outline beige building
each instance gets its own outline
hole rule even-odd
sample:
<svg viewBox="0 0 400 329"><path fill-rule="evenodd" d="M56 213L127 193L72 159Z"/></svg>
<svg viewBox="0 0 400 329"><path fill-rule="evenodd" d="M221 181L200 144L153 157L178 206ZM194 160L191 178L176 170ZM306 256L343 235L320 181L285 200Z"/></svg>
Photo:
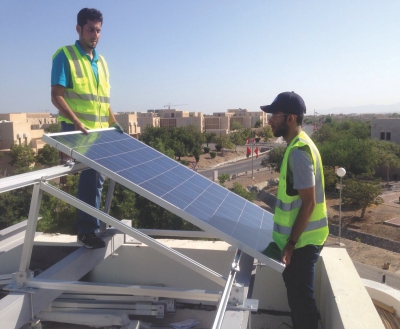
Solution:
<svg viewBox="0 0 400 329"><path fill-rule="evenodd" d="M114 115L119 124L121 125L125 132L126 132L133 137L138 138L139 138L141 132L141 128L138 122L138 114L135 112L116 112L118 113L114 113Z"/></svg>
<svg viewBox="0 0 400 329"><path fill-rule="evenodd" d="M266 126L268 121L266 112L261 111L254 112L250 112L246 109L228 109L227 112L216 112L211 115L206 115L204 118L204 125L205 131L209 132L213 132L224 135L228 134L231 129L231 124L235 121L239 122L244 128L252 128L256 123L259 119L262 123L261 126Z"/></svg>
<svg viewBox="0 0 400 329"><path fill-rule="evenodd" d="M373 119L371 127L371 139L384 140L400 144L400 118L380 118L378 119Z"/></svg>
<svg viewBox="0 0 400 329"><path fill-rule="evenodd" d="M21 145L25 144L31 147L36 154L45 144L42 140L44 129L52 124L57 123L57 118L52 116L50 113L8 113L4 114L0 114L0 151L3 155L0 160L0 176L7 172L12 172L12 168L8 164L10 160L8 153L11 147L14 143Z"/></svg>

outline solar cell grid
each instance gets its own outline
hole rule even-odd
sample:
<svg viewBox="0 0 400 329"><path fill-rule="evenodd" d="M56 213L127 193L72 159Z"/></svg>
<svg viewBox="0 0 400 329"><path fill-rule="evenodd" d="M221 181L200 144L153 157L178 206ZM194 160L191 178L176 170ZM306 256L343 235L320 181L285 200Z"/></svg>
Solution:
<svg viewBox="0 0 400 329"><path fill-rule="evenodd" d="M48 143L63 151L67 150L74 158L99 171L121 184L140 194L150 197L155 202L205 230L218 235L224 240L236 246L251 255L258 258L266 257L260 254L272 240L272 233L273 223L271 214L254 204L246 200L173 160L135 139L125 134L120 134L112 128L91 132L87 135L78 132L46 135L42 138Z"/></svg>

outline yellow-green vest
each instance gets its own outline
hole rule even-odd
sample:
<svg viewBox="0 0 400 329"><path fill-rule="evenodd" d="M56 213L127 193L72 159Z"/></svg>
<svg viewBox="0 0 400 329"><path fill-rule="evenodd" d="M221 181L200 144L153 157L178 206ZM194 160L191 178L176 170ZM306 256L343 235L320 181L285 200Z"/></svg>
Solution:
<svg viewBox="0 0 400 329"><path fill-rule="evenodd" d="M299 195L291 196L287 194L287 176L289 155L294 149L301 148L306 150L310 153L313 163L315 178L315 190L316 204L308 223L305 229L298 240L295 248L300 248L310 244L315 245L323 245L329 233L324 188L324 178L321 158L318 150L313 142L306 133L302 132L294 138L286 150L280 170L279 182L277 200L275 207L274 220L273 238L281 250L284 248L290 235L302 202Z"/></svg>
<svg viewBox="0 0 400 329"><path fill-rule="evenodd" d="M109 125L108 121L110 104L110 94L109 75L107 63L103 57L99 54L98 67L98 84L97 82L90 62L86 55L82 56L76 45L61 47L53 57L57 55L60 51L64 51L70 65L72 84L73 88L67 88L63 96L65 100L78 119L83 123L86 128L90 129L107 128ZM73 123L68 119L60 114L57 121L64 121L68 123Z"/></svg>

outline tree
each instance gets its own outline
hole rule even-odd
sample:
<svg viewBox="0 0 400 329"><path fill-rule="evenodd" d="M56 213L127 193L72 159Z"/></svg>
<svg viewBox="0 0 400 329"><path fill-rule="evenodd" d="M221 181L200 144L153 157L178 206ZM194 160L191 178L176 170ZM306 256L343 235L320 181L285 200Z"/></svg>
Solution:
<svg viewBox="0 0 400 329"><path fill-rule="evenodd" d="M259 119L255 122L254 127L254 128L258 128L262 127L263 122L261 122L263 121Z"/></svg>
<svg viewBox="0 0 400 329"><path fill-rule="evenodd" d="M223 149L226 148L231 148L234 146L232 142L230 140L226 135L221 135L215 138L215 146L217 150L222 150L222 155L223 153Z"/></svg>
<svg viewBox="0 0 400 329"><path fill-rule="evenodd" d="M61 132L61 124L59 123L53 123L55 124L51 124L46 128L43 130L47 133L54 133Z"/></svg>
<svg viewBox="0 0 400 329"><path fill-rule="evenodd" d="M161 138L157 137L152 141L149 142L149 146L153 147L153 148L162 153L173 159L174 157L174 151L171 149L166 148L166 147Z"/></svg>
<svg viewBox="0 0 400 329"><path fill-rule="evenodd" d="M376 162L376 158L374 150L374 142L368 139L359 139L352 136L347 136L347 138L339 138L333 141L325 142L318 146L322 160L324 165L333 167L337 166L344 167L349 174L354 175L365 175L370 176L375 172Z"/></svg>
<svg viewBox="0 0 400 329"><path fill-rule="evenodd" d="M15 169L21 169L16 171L18 172L23 172L28 171L30 166L35 162L35 154L33 150L27 145L23 144L24 145L18 145L14 143L11 147L10 149L10 153L11 161L8 163Z"/></svg>
<svg viewBox="0 0 400 329"><path fill-rule="evenodd" d="M375 140L376 145L375 148L377 163L380 166L386 168L386 177L387 183L389 186L390 176L390 168L400 168L400 157L399 159L400 151L400 146L394 143L385 141L379 141Z"/></svg>
<svg viewBox="0 0 400 329"><path fill-rule="evenodd" d="M208 144L214 142L215 137L217 136L216 133L212 132L204 132L204 138L208 148Z"/></svg>
<svg viewBox="0 0 400 329"><path fill-rule="evenodd" d="M342 195L344 204L352 205L356 207L357 210L361 209L361 214L360 218L364 218L365 214L366 208L372 205L377 197L381 192L381 188L379 180L346 179L343 189Z"/></svg>
<svg viewBox="0 0 400 329"><path fill-rule="evenodd" d="M32 186L28 186L19 189L13 190L8 192L0 193L0 230L4 229L10 226L28 218L29 211L30 207L30 200L32 196Z"/></svg>
<svg viewBox="0 0 400 329"><path fill-rule="evenodd" d="M258 129L256 131L257 136L262 137L263 137L265 142L269 141L270 139L274 137L271 127L271 126L268 125Z"/></svg>
<svg viewBox="0 0 400 329"><path fill-rule="evenodd" d="M238 121L237 120L233 120L230 126L230 131L240 130L243 129L243 125Z"/></svg>
<svg viewBox="0 0 400 329"><path fill-rule="evenodd" d="M255 200L256 196L256 192L250 192L237 182L236 181L233 185L233 187L229 189L229 190L238 195L242 197L251 202L252 202Z"/></svg>
<svg viewBox="0 0 400 329"><path fill-rule="evenodd" d="M55 166L59 164L59 151L53 147L47 144L45 144L43 148L39 150L37 155L36 156L36 163L38 163L44 166L49 167Z"/></svg>
<svg viewBox="0 0 400 329"><path fill-rule="evenodd" d="M264 167L271 167L274 171L279 173L282 163L286 149L286 147L278 147L273 149L269 152L268 156L264 158L261 162L261 166Z"/></svg>
<svg viewBox="0 0 400 329"><path fill-rule="evenodd" d="M247 139L247 135L248 136L243 130L244 129L239 129L241 130L236 130L230 133L229 136L230 141L235 145L235 151L237 154L237 146L242 145L244 145Z"/></svg>

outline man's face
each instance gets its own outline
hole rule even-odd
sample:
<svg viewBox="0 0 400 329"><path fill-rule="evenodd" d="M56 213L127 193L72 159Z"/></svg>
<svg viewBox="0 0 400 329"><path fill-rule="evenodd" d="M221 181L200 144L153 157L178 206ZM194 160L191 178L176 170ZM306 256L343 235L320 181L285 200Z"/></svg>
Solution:
<svg viewBox="0 0 400 329"><path fill-rule="evenodd" d="M275 137L279 137L286 136L289 130L289 129L288 125L286 121L287 117L287 114L283 114L282 112L276 112L278 113L271 114L269 118L269 123L271 127L273 133Z"/></svg>
<svg viewBox="0 0 400 329"><path fill-rule="evenodd" d="M88 20L86 24L85 24L82 29L78 24L77 29L77 31L79 35L79 41L81 45L83 48L94 49L97 45L98 42L100 38L101 30L102 25L101 22L96 22Z"/></svg>

